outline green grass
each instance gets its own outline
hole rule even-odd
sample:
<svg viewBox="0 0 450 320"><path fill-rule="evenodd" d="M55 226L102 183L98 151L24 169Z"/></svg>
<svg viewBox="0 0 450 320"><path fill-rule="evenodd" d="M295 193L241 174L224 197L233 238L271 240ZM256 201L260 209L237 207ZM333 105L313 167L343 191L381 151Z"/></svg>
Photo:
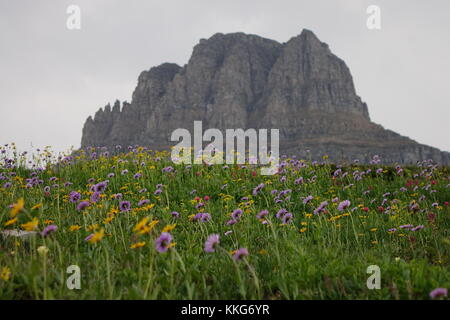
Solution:
<svg viewBox="0 0 450 320"><path fill-rule="evenodd" d="M37 235L28 240L0 237L0 299L429 299L429 292L437 287L450 288L450 213L448 204L450 192L448 168L404 167L400 174L394 167L383 167L383 174L374 172L380 165L367 166L349 165L341 169L349 175L333 178L334 165L305 163L304 167L288 165L283 173L272 176L261 176L256 168L236 166L173 165L166 155L140 150L116 156L93 159L83 154L75 157L71 163L45 165L45 152L36 159L46 168L36 176L44 182L27 189L27 180L36 170L3 166L0 170L5 179L0 181L0 187L9 181L13 184L7 188L0 188L0 229L17 229L34 218L39 221L36 231L42 231L46 225L55 224L59 229L46 237ZM90 186L107 179L109 183L100 201L79 212L69 200L69 193L74 190L82 193L82 200L91 198ZM176 245L161 254L155 247L155 240L166 226L175 223L175 228L170 232ZM66 268L77 264L81 270L81 290L68 290ZM369 265L378 265L381 270L381 290L369 290L366 285ZM139 234L132 229L145 217L159 221L150 233ZM9 206L21 198L25 199L25 206L17 215L17 222L4 226L11 219ZM213 253L204 252L204 244L208 236L215 233L220 235L220 244ZM96 244L84 240L92 231L86 229L95 224L106 233ZM119 192L123 194L123 200L131 201L132 211L118 213L119 201L110 197ZM271 191L291 189L290 199L277 204ZM284 224L274 216L282 208L287 209L294 217L292 223ZM226 225L232 211L238 208L245 210L239 222L230 226ZM202 210L213 217L209 222L193 222L191 216ZM246 247L250 255L239 261L234 261L231 251ZM269 209L266 225L254 216L263 209ZM202 209L196 210L196 197L211 197ZM312 212L323 201L328 201L327 211L316 215ZM149 199L154 206L139 210L137 203L142 199ZM398 228L405 224L424 225L423 229L415 231ZM342 212L336 208L340 201L349 199L351 206ZM355 170L364 171L373 170L360 180L353 178ZM254 197L252 189L262 182L266 186ZM157 196L153 194L157 184L163 184L162 193ZM164 173L161 169L172 165L177 172ZM384 213L379 208L386 192L391 192L383 206ZM145 241L144 247L132 249L131 244ZM40 245L48 248L48 254L38 254ZM315 198L305 205L302 198L311 195ZM419 205L418 210L410 210L412 200ZM171 217L172 210L181 213L178 219ZM68 230L73 224L81 227L76 231ZM46 193L44 187L59 184ZM138 179L132 178L137 171L143 175ZM294 184L299 177L303 177L304 183ZM127 175L120 174L123 169L129 169ZM57 177L56 182L48 182L51 177ZM334 197L340 198L336 204L331 201ZM397 228L396 232L387 232L391 228ZM107 177L113 171L114 177ZM139 193L145 187L147 192ZM112 221L105 221L111 215ZM23 161L17 157L16 163Z"/></svg>

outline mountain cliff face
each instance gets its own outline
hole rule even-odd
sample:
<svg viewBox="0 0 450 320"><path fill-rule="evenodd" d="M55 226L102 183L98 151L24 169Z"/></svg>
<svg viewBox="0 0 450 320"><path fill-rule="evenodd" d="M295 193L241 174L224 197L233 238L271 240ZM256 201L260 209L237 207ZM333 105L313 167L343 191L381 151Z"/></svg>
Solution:
<svg viewBox="0 0 450 320"><path fill-rule="evenodd" d="M226 34L216 34L207 40L203 39L195 46L188 64L183 67L174 64L166 63L141 73L130 103L116 101L112 108L109 104L87 120L83 128L82 147L94 146L143 145L155 149L167 148L176 144L169 141L172 131L178 128L192 130L194 120L203 120L203 129L212 128L224 129L244 128L280 128L280 154L295 155L317 159L325 155L336 161L357 159L366 163L377 153L385 162L412 163L430 158L441 164L450 164L450 154L418 143L384 128L370 121L367 106L356 93L350 72L344 61L332 54L327 44L323 43L310 30L303 30L301 34L282 44L262 37L240 33Z"/></svg>

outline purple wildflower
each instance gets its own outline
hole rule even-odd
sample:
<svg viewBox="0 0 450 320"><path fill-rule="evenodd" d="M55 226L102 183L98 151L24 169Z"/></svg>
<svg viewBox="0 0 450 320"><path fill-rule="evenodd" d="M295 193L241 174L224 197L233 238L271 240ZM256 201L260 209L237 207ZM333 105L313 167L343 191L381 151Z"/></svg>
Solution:
<svg viewBox="0 0 450 320"><path fill-rule="evenodd" d="M448 290L445 288L436 288L430 292L429 296L433 299L441 297L447 297L448 295Z"/></svg>
<svg viewBox="0 0 450 320"><path fill-rule="evenodd" d="M142 206L146 204L150 203L150 200L146 199L144 199L138 202L138 206Z"/></svg>
<svg viewBox="0 0 450 320"><path fill-rule="evenodd" d="M424 225L419 225L413 228L411 228L411 231L416 231L420 230L424 228Z"/></svg>
<svg viewBox="0 0 450 320"><path fill-rule="evenodd" d="M282 222L283 224L287 224L291 222L292 222L293 216L292 214L288 212L288 213L285 214L282 218Z"/></svg>
<svg viewBox="0 0 450 320"><path fill-rule="evenodd" d="M303 203L306 204L310 202L312 199L313 201L313 196L310 195L308 196L307 197L303 199Z"/></svg>
<svg viewBox="0 0 450 320"><path fill-rule="evenodd" d="M137 173L134 175L134 179L138 179L143 175L141 173Z"/></svg>
<svg viewBox="0 0 450 320"><path fill-rule="evenodd" d="M158 252L163 253L167 251L170 245L172 240L172 236L168 233L166 232L164 232L156 239L155 244L156 248Z"/></svg>
<svg viewBox="0 0 450 320"><path fill-rule="evenodd" d="M350 202L349 200L345 200L341 202L340 202L338 206L338 210L341 212L342 212L347 208L349 207L351 203Z"/></svg>
<svg viewBox="0 0 450 320"><path fill-rule="evenodd" d="M89 241L94 235L94 233L91 233L91 234L87 236L84 240L85 241Z"/></svg>
<svg viewBox="0 0 450 320"><path fill-rule="evenodd" d="M253 189L253 196L255 196L264 188L265 184L263 183L260 184Z"/></svg>
<svg viewBox="0 0 450 320"><path fill-rule="evenodd" d="M70 202L74 203L78 202L81 198L81 194L75 191L71 191L73 192L70 192L69 197Z"/></svg>
<svg viewBox="0 0 450 320"><path fill-rule="evenodd" d="M241 260L241 259L249 254L247 248L241 248L237 250L236 251L233 255L233 259L237 261Z"/></svg>
<svg viewBox="0 0 450 320"><path fill-rule="evenodd" d="M320 203L319 207L314 210L314 214L318 214L324 211L325 207L329 204L327 203L329 202L325 201L321 203Z"/></svg>
<svg viewBox="0 0 450 320"><path fill-rule="evenodd" d="M105 190L107 186L107 182L106 181L102 181L104 182L101 182L93 186L93 191L96 192L100 193L104 191Z"/></svg>
<svg viewBox="0 0 450 320"><path fill-rule="evenodd" d="M220 243L219 238L220 238L218 234L213 234L209 236L205 243L204 247L204 251L210 253L215 252L215 246L219 244Z"/></svg>
<svg viewBox="0 0 450 320"><path fill-rule="evenodd" d="M277 212L276 217L276 218L281 219L282 219L284 215L288 213L288 211L287 210L283 208L284 209L281 209Z"/></svg>
<svg viewBox="0 0 450 320"><path fill-rule="evenodd" d="M267 211L269 210L263 210L259 212L256 216L258 219L262 219L267 216L269 212Z"/></svg>
<svg viewBox="0 0 450 320"><path fill-rule="evenodd" d="M172 172L173 171L173 167L171 166L169 166L162 169L163 174L165 172Z"/></svg>
<svg viewBox="0 0 450 320"><path fill-rule="evenodd" d="M180 215L179 212L174 211L172 212L171 213L172 217L175 218L179 218Z"/></svg>
<svg viewBox="0 0 450 320"><path fill-rule="evenodd" d="M94 203L98 201L100 198L101 193L99 192L95 192L91 195L90 200L90 201Z"/></svg>
<svg viewBox="0 0 450 320"><path fill-rule="evenodd" d="M44 229L41 233L41 235L45 237L54 232L57 231L58 228L57 225L53 224L51 225L49 225L46 227Z"/></svg>
<svg viewBox="0 0 450 320"><path fill-rule="evenodd" d="M121 201L119 205L120 211L129 211L131 208L131 203L128 201Z"/></svg>
<svg viewBox="0 0 450 320"><path fill-rule="evenodd" d="M79 203L77 207L77 210L80 211L84 209L90 205L91 204L87 201L83 201Z"/></svg>
<svg viewBox="0 0 450 320"><path fill-rule="evenodd" d="M243 213L244 212L240 209L237 209L233 211L231 215L232 219L237 220L240 218Z"/></svg>

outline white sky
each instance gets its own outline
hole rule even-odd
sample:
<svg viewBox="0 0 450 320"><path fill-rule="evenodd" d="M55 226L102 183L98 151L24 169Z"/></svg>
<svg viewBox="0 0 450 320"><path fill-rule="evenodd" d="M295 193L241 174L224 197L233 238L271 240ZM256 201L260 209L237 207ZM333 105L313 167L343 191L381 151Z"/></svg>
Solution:
<svg viewBox="0 0 450 320"><path fill-rule="evenodd" d="M242 31L284 42L299 34L304 27L310 29L323 41L329 44L332 51L346 62L352 73L357 92L368 105L370 115L373 121L419 142L450 151L450 79L450 0L425 1L387 0L319 0L309 1L219 0L166 1L122 0L0 0L0 144L16 142L21 150L50 145L56 150L66 150L71 146L80 147L82 127L85 119L99 108L116 99L130 101L139 73L164 62L187 63L194 45L202 38L207 38L217 32L224 33ZM81 30L69 31L66 27L66 9L71 3L81 7ZM367 8L371 3L381 7L381 30L370 30L366 28Z"/></svg>

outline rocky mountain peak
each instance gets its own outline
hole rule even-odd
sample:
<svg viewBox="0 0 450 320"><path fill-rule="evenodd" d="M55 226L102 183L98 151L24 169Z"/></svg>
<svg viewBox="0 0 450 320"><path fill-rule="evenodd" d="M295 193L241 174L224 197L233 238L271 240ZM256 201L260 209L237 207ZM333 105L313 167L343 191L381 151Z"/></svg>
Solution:
<svg viewBox="0 0 450 320"><path fill-rule="evenodd" d="M202 39L194 47L188 63L183 67L170 63L164 63L140 74L137 86L133 93L131 103L116 101L112 108L109 104L87 120L83 129L82 146L146 145L154 149L168 147L173 144L169 142L171 132L178 128L192 129L194 120L202 120L204 129L209 128L275 128L280 129L280 152L307 157L319 158L325 154L336 160L357 159L368 162L374 154L378 154L388 162L410 163L429 158L442 163L450 163L449 154L427 146L421 145L371 122L367 106L356 93L351 74L345 62L333 54L327 44L320 41L312 31L304 29L299 35L284 43L245 33L215 34L207 39Z"/></svg>

